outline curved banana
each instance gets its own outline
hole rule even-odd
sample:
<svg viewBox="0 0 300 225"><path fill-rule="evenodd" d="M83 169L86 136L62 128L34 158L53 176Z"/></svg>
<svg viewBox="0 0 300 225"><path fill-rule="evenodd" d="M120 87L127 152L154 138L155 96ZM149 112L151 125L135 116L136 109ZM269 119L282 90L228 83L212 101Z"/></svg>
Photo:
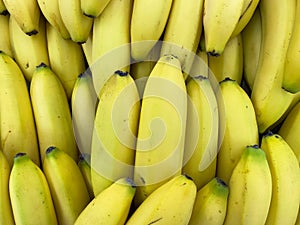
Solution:
<svg viewBox="0 0 300 225"><path fill-rule="evenodd" d="M85 153L81 153L79 157L78 163L77 163L80 170L84 179L86 185L89 193L90 199L92 199L95 197L93 191L91 179L91 174L90 159L90 155Z"/></svg>
<svg viewBox="0 0 300 225"><path fill-rule="evenodd" d="M99 16L110 2L112 0L100 0L102 1L96 0L82 0L80 1L81 7L81 9L84 15L95 18Z"/></svg>
<svg viewBox="0 0 300 225"><path fill-rule="evenodd" d="M145 59L148 54L155 45L160 38L166 26L167 22L172 6L173 0L167 0L163 1L159 0L152 1L144 0L135 0L133 3L133 8L132 12L130 30L131 42L131 56L136 60L141 60Z"/></svg>
<svg viewBox="0 0 300 225"><path fill-rule="evenodd" d="M93 18L90 18L86 16L82 13L80 0L58 0L59 11L63 22L69 33L71 38L74 42L81 43L79 44L86 42L93 25Z"/></svg>
<svg viewBox="0 0 300 225"><path fill-rule="evenodd" d="M282 87L282 82L286 55L290 40L295 16L296 0L287 0L284 5L281 0L260 0L259 9L260 9L262 25L262 37L260 55L255 77L251 97L256 114L259 131L260 133L264 133L267 129L271 129L277 125L300 97L300 94L293 94L284 90Z"/></svg>
<svg viewBox="0 0 300 225"><path fill-rule="evenodd" d="M59 80L59 79L47 65L41 64L36 69L33 75L30 87L30 93L38 137L41 159L43 162L47 148L51 146L55 146L69 154L74 160L78 160L78 152L72 126L72 122L70 110L67 98L62 85Z"/></svg>
<svg viewBox="0 0 300 225"><path fill-rule="evenodd" d="M216 169L216 161L218 149L219 133L219 112L217 100L212 86L208 78L200 75L189 80L186 85L187 87L188 100L187 117L184 157L183 164L182 173L186 174L191 177L197 186L198 190L212 179L215 177Z"/></svg>
<svg viewBox="0 0 300 225"><path fill-rule="evenodd" d="M45 158L43 162L43 171L48 182L54 205L56 212L58 223L68 225L73 225L75 221L84 208L87 206L90 201L88 190L83 177L79 168L76 162L66 153L58 148L54 146L50 146L46 151Z"/></svg>
<svg viewBox="0 0 300 225"><path fill-rule="evenodd" d="M230 192L228 197L227 208L227 213L225 219L224 225L248 225L259 224L264 225L266 221L272 196L272 179L270 170L265 152L256 145L252 145L244 148L244 150L240 158L233 171L228 184Z"/></svg>
<svg viewBox="0 0 300 225"><path fill-rule="evenodd" d="M9 180L9 193L14 217L15 221L15 224L34 224L45 225L49 224L54 225L58 225L56 214L50 190L45 176L41 169L29 158L27 154L23 153L17 153L15 157Z"/></svg>
<svg viewBox="0 0 300 225"><path fill-rule="evenodd" d="M8 0L3 0L7 10L11 16L15 19L18 25L23 32L29 36L37 34L39 31L39 22L41 15L41 13L37 0L18 0L14 1Z"/></svg>
<svg viewBox="0 0 300 225"><path fill-rule="evenodd" d="M11 15L10 17L9 26L9 30L10 40L13 52L14 57L22 71L27 81L31 81L32 76L36 66L37 66L41 63L49 64L49 60L48 53L46 35L46 23L45 19L41 17L39 21L39 31L36 35L30 36L27 35L21 30L16 21Z"/></svg>
<svg viewBox="0 0 300 225"><path fill-rule="evenodd" d="M8 15L9 13L7 10L3 0L0 0L0 15Z"/></svg>
<svg viewBox="0 0 300 225"><path fill-rule="evenodd" d="M257 8L249 22L242 31L241 33L243 45L243 75L248 86L252 89L256 74L256 70L257 70L260 53L260 49L262 36L260 11L259 8Z"/></svg>
<svg viewBox="0 0 300 225"><path fill-rule="evenodd" d="M0 52L0 122L1 138L0 143L1 149L4 153L10 165L12 165L14 156L20 151L25 152L39 167L40 163L40 159L38 146L37 135L33 113L29 95L25 79L20 69L14 60L9 56L2 52Z"/></svg>
<svg viewBox="0 0 300 225"><path fill-rule="evenodd" d="M91 155L91 176L93 188L95 196L101 192L119 178L126 177L132 178L135 152L135 148L140 107L140 100L138 91L133 79L128 72L120 71L116 71L104 85L99 95L99 102L96 111L94 123L94 128L92 136Z"/></svg>
<svg viewBox="0 0 300 225"><path fill-rule="evenodd" d="M59 9L58 0L36 0L44 17L45 17L48 22L49 23L59 32L64 39L70 39L70 35L62 19Z"/></svg>
<svg viewBox="0 0 300 225"><path fill-rule="evenodd" d="M256 121L255 112L251 101L249 97L245 91L241 87L237 82L229 79L226 79L220 83L221 94L223 98L225 115L225 132L218 155L217 160L217 176L219 177L227 183L228 183L231 176L233 170L241 156L244 150L245 146L254 144L258 144L259 138L258 130Z"/></svg>
<svg viewBox="0 0 300 225"><path fill-rule="evenodd" d="M271 173L272 177L272 198L270 207L267 219L265 225L281 224L295 224L297 217L299 209L300 201L300 174L299 163L293 151L284 139L280 135L269 132L262 137L261 148L265 151L270 168Z"/></svg>
<svg viewBox="0 0 300 225"><path fill-rule="evenodd" d="M243 74L243 43L241 35L239 34L234 37L228 41L221 55L217 57L209 55L208 56L208 65L212 74L213 75L214 75L219 82L223 80L227 77L237 81L237 83L241 84L241 82Z"/></svg>
<svg viewBox="0 0 300 225"><path fill-rule="evenodd" d="M130 210L131 205L135 192L136 188L133 182L130 178L120 178L104 190L93 199L82 212L77 219L73 225L88 225L95 224L116 225L125 223Z"/></svg>
<svg viewBox="0 0 300 225"><path fill-rule="evenodd" d="M78 75L84 72L86 68L85 67L84 54L81 46L73 41L69 39L64 39L56 29L51 25L47 22L46 27L47 45L49 57L49 65L54 73L58 76L64 88L68 98L70 101L75 82L76 82Z"/></svg>
<svg viewBox="0 0 300 225"><path fill-rule="evenodd" d="M125 225L157 224L187 225L190 219L192 211L196 196L196 186L192 180L188 176L184 175L177 175L151 193L148 198L144 200L140 206L135 210L128 220Z"/></svg>
<svg viewBox="0 0 300 225"><path fill-rule="evenodd" d="M187 96L184 78L181 70L180 61L175 57L171 55L166 55L159 59L148 78L144 92L141 107L136 148L134 176L134 180L137 185L137 191L134 201L137 206L150 195L153 191L176 175L180 174L183 163L183 156L186 126L187 108Z"/></svg>
<svg viewBox="0 0 300 225"><path fill-rule="evenodd" d="M281 125L279 130L278 133L288 144L292 149L298 160L300 166L300 142L298 134L299 134L300 130L300 102L298 102L292 109L288 114L287 116Z"/></svg>
<svg viewBox="0 0 300 225"><path fill-rule="evenodd" d="M300 91L300 72L299 74L300 66L299 60L300 54L300 1L296 0L296 7L294 23L290 41L289 44L285 60L285 69L284 67L282 86L284 89L293 93Z"/></svg>
<svg viewBox="0 0 300 225"><path fill-rule="evenodd" d="M192 213L191 218L188 225L223 225L225 218L227 210L227 201L229 193L229 187L224 181L217 177L212 179L204 186L197 192L196 198Z"/></svg>
<svg viewBox="0 0 300 225"><path fill-rule="evenodd" d="M241 15L244 0L221 0L223 1L217 0L204 0L203 24L205 39L206 50L208 54L213 56L217 56L221 55L235 28Z"/></svg>
<svg viewBox="0 0 300 225"><path fill-rule="evenodd" d="M202 31L202 22L203 14L202 16L204 0L194 0L190 1L182 0L174 0L172 6L170 13L164 32L163 37L163 41L161 49L161 56L168 54L171 54L175 56L180 60L182 69L185 73L189 74L190 71L193 64L194 59L200 39Z"/></svg>
<svg viewBox="0 0 300 225"><path fill-rule="evenodd" d="M15 224L12 210L10 198L9 193L9 178L11 170L11 167L8 162L5 155L4 155L3 151L0 151L0 200L1 198L0 205L0 224L3 225L13 225Z"/></svg>
<svg viewBox="0 0 300 225"><path fill-rule="evenodd" d="M13 57L13 53L10 41L9 30L9 20L10 16L9 14L3 15L0 14L0 30L2 31L0 37L0 50L4 52L11 57Z"/></svg>

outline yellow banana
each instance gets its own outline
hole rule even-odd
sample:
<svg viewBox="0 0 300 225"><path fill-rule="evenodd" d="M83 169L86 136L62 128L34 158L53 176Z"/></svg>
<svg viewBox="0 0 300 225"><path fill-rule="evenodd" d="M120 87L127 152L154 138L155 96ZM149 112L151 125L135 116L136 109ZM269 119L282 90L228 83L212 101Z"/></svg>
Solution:
<svg viewBox="0 0 300 225"><path fill-rule="evenodd" d="M220 83L220 87L223 100L224 104L225 122L225 131L224 135L218 155L217 164L217 176L219 177L227 183L228 183L232 172L243 152L245 146L254 144L258 144L259 138L254 108L250 99L246 92L241 87L237 82L229 79L226 79Z"/></svg>
<svg viewBox="0 0 300 225"><path fill-rule="evenodd" d="M146 58L148 54L155 45L162 35L166 25L172 6L173 0L167 0L163 1L159 0L152 1L144 0L135 0L133 4L133 8L132 12L130 29L131 43L131 54L134 59L138 60L142 60Z"/></svg>
<svg viewBox="0 0 300 225"><path fill-rule="evenodd" d="M112 0L100 0L102 1L96 0L82 0L80 1L81 7L81 11L82 9L83 14L87 16L96 18L97 17L102 13L105 8L110 2Z"/></svg>
<svg viewBox="0 0 300 225"><path fill-rule="evenodd" d="M141 205L137 208L131 216L126 223L126 225L158 224L186 225L190 219L196 196L196 186L192 180L185 175L177 175L151 193L148 198L143 201Z"/></svg>
<svg viewBox="0 0 300 225"><path fill-rule="evenodd" d="M261 148L265 151L270 169L272 177L272 197L269 211L267 219L265 225L283 224L295 224L297 217L299 209L300 201L300 173L299 164L297 159L293 151L284 139L280 135L269 132L262 137Z"/></svg>
<svg viewBox="0 0 300 225"><path fill-rule="evenodd" d="M37 138L37 131L36 133L34 118L29 95L25 79L20 69L14 60L9 56L2 52L0 52L0 110L1 138L0 143L1 149L4 153L10 165L12 165L14 156L20 151L25 152L39 167L40 163L40 159Z"/></svg>
<svg viewBox="0 0 300 225"><path fill-rule="evenodd" d="M171 55L167 55L160 58L154 67L150 75L146 84L142 100L136 149L134 176L134 180L137 185L137 192L134 201L137 206L150 195L153 191L173 177L181 173L181 169L183 164L183 157L187 111L187 97L186 88L183 75L181 70L180 61L175 57Z"/></svg>
<svg viewBox="0 0 300 225"><path fill-rule="evenodd" d="M78 164L78 166L81 172L88 190L90 198L91 199L93 199L95 197L93 191L91 179L91 174L90 159L90 155L85 153L81 153L79 157Z"/></svg>
<svg viewBox="0 0 300 225"><path fill-rule="evenodd" d="M266 221L272 196L272 179L269 166L265 152L256 145L252 145L244 148L244 150L233 171L228 184L230 192L229 193L227 205L227 213L225 219L224 225L264 225Z"/></svg>
<svg viewBox="0 0 300 225"><path fill-rule="evenodd" d="M9 32L9 21L10 15L8 14L4 15L0 14L0 28L1 32L0 39L0 50L4 52L8 55L12 57L13 57L12 47L11 46Z"/></svg>
<svg viewBox="0 0 300 225"><path fill-rule="evenodd" d="M54 146L50 146L46 151L45 158L43 162L43 170L46 178L48 182L54 205L56 211L57 219L59 224L69 225L73 225L75 221L84 208L87 206L90 201L88 190L83 177L79 168L76 162L66 153L58 148Z"/></svg>
<svg viewBox="0 0 300 225"><path fill-rule="evenodd" d="M21 152L16 154L10 176L9 181L9 191L15 223L16 225L21 224L44 225L58 225L56 214L50 191L48 183L44 174L40 168L24 153Z"/></svg>
<svg viewBox="0 0 300 225"><path fill-rule="evenodd" d="M229 189L227 184L224 181L217 177L215 177L204 186L197 192L196 198L192 213L191 218L188 225L223 225L225 218L227 210L227 201L229 193Z"/></svg>
<svg viewBox="0 0 300 225"><path fill-rule="evenodd" d="M51 146L55 146L69 154L74 160L78 160L78 152L72 126L72 122L70 110L66 95L64 91L63 87L55 73L45 64L41 64L36 69L33 75L30 87L30 93L38 137L40 150L41 159L43 162L47 148Z"/></svg>
<svg viewBox="0 0 300 225"><path fill-rule="evenodd" d="M2 151L0 151L0 200L1 198L0 205L0 224L3 225L13 225L15 224L13 215L12 210L11 203L9 195L9 178L11 170L11 166L9 164L6 158L6 157Z"/></svg>

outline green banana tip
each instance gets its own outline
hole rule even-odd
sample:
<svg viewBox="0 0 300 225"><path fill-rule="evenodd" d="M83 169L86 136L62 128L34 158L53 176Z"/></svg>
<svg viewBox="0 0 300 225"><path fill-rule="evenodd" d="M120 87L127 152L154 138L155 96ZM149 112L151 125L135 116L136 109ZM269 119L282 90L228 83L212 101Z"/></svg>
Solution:
<svg viewBox="0 0 300 225"><path fill-rule="evenodd" d="M126 71L116 70L114 73L122 77L123 76L127 76L128 74L128 72Z"/></svg>
<svg viewBox="0 0 300 225"><path fill-rule="evenodd" d="M43 62L42 62L37 66L36 67L37 69L42 68L47 68L48 67L47 64L46 64Z"/></svg>
<svg viewBox="0 0 300 225"><path fill-rule="evenodd" d="M132 188L136 188L136 184L134 183L133 179L129 178L131 177L126 177L126 181Z"/></svg>
<svg viewBox="0 0 300 225"><path fill-rule="evenodd" d="M32 30L32 31L25 33L29 36L35 35L39 32L37 30Z"/></svg>
<svg viewBox="0 0 300 225"><path fill-rule="evenodd" d="M184 173L183 176L187 178L189 180L193 181L193 178L187 174Z"/></svg>
<svg viewBox="0 0 300 225"><path fill-rule="evenodd" d="M49 154L55 150L57 148L55 146L51 146L47 148L46 151L46 155Z"/></svg>
<svg viewBox="0 0 300 225"><path fill-rule="evenodd" d="M228 186L226 182L222 179L219 177L214 178L216 179L217 183L221 185L222 186L227 188Z"/></svg>
<svg viewBox="0 0 300 225"><path fill-rule="evenodd" d="M23 152L21 152L17 153L14 157L15 159L20 158L27 155L27 154Z"/></svg>

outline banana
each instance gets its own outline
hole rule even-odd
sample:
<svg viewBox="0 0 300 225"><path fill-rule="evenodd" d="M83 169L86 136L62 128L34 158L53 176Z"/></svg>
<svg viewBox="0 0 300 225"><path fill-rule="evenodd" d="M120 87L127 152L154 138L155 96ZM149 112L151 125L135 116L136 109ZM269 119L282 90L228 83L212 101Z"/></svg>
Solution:
<svg viewBox="0 0 300 225"><path fill-rule="evenodd" d="M14 1L8 0L3 0L7 10L11 16L12 17L16 20L16 22L22 31L29 36L34 35L36 35L39 31L40 27L39 26L39 22L41 15L41 13L37 0L18 0Z"/></svg>
<svg viewBox="0 0 300 225"><path fill-rule="evenodd" d="M181 172L191 177L197 186L198 190L215 177L216 169L216 161L218 148L219 130L219 115L217 99L210 81L207 77L201 76L194 77L187 82L188 105L187 116L186 134L185 137L184 164Z"/></svg>
<svg viewBox="0 0 300 225"><path fill-rule="evenodd" d="M80 43L80 44L86 42L93 25L93 18L90 18L86 16L82 13L80 0L58 0L58 4L59 12L61 16L63 23L65 26L70 35L71 39L75 42Z"/></svg>
<svg viewBox="0 0 300 225"><path fill-rule="evenodd" d="M196 198L192 213L191 218L188 225L223 225L225 219L227 208L227 201L229 193L229 187L224 181L217 177L215 177L204 186L197 192Z"/></svg>
<svg viewBox="0 0 300 225"><path fill-rule="evenodd" d="M9 181L9 193L11 201L14 219L16 225L21 224L44 225L58 225L56 214L49 187L45 176L41 169L29 158L27 154L21 152L16 154L10 176Z"/></svg>
<svg viewBox="0 0 300 225"><path fill-rule="evenodd" d="M300 50L300 17L300 1L296 0L296 6L294 23L290 41L289 44L285 60L285 69L284 67L282 86L285 90L295 93L299 91L300 89L300 84L299 86L300 79L300 75L298 71L300 70L299 60L300 54L299 50Z"/></svg>
<svg viewBox="0 0 300 225"><path fill-rule="evenodd" d="M6 8L5 4L4 4L3 0L0 0L0 15L8 15L9 13Z"/></svg>
<svg viewBox="0 0 300 225"><path fill-rule="evenodd" d="M180 60L182 69L185 73L189 74L190 71L193 64L194 59L200 39L202 31L202 22L203 14L202 16L204 0L194 0L190 1L180 0L173 0L172 7L170 13L164 32L163 37L163 41L161 49L161 56L168 54L171 54L175 56Z"/></svg>
<svg viewBox="0 0 300 225"><path fill-rule="evenodd" d="M97 95L94 89L92 77L88 70L87 71L78 76L77 80L76 80L72 94L71 101L72 117L72 121L73 129L79 151L84 154L91 154L91 148L92 136L94 125L94 120L97 104Z"/></svg>
<svg viewBox="0 0 300 225"><path fill-rule="evenodd" d="M223 1L217 0L204 0L203 24L205 39L206 50L208 54L213 56L217 56L221 55L235 28L241 15L244 0L221 0Z"/></svg>
<svg viewBox="0 0 300 225"><path fill-rule="evenodd" d="M184 175L177 175L151 193L134 212L127 221L126 225L156 224L187 225L191 216L193 207L196 197L196 186L194 182L188 176Z"/></svg>
<svg viewBox="0 0 300 225"><path fill-rule="evenodd" d="M243 44L241 35L239 34L234 37L228 41L221 55L217 57L210 55L208 57L208 65L212 73L216 78L219 82L223 80L227 77L237 81L237 83L241 84L242 77L243 73Z"/></svg>
<svg viewBox="0 0 300 225"><path fill-rule="evenodd" d="M70 39L70 35L67 29L62 20L62 18L59 9L58 0L37 0L37 2L41 11L43 15L50 24L59 32L64 39Z"/></svg>
<svg viewBox="0 0 300 225"><path fill-rule="evenodd" d="M11 167L8 162L5 155L4 155L3 151L0 151L0 200L1 198L0 205L0 224L3 225L14 225L14 219L12 211L11 203L9 195L9 178L11 170Z"/></svg>
<svg viewBox="0 0 300 225"><path fill-rule="evenodd" d="M270 168L271 173L272 177L272 197L269 211L267 219L265 225L283 224L295 224L297 217L299 209L300 201L300 174L299 163L293 151L284 139L280 135L270 132L269 132L262 137L261 148L265 151Z"/></svg>
<svg viewBox="0 0 300 225"><path fill-rule="evenodd" d="M55 146L69 154L74 160L78 160L78 150L73 132L71 114L67 98L62 85L54 72L46 65L42 63L35 69L30 86L30 93L38 137L40 150L41 159L43 162L47 148L51 146Z"/></svg>
<svg viewBox="0 0 300 225"><path fill-rule="evenodd" d="M81 153L79 157L78 164L78 166L81 172L85 182L87 188L89 193L90 199L92 199L95 197L93 191L91 179L91 174L90 159L90 155L85 153Z"/></svg>
<svg viewBox="0 0 300 225"><path fill-rule="evenodd" d="M298 160L300 166L300 143L299 136L296 134L299 134L300 130L300 102L298 102L292 109L288 114L287 116L281 125L279 129L278 133L288 144L292 149Z"/></svg>
<svg viewBox="0 0 300 225"><path fill-rule="evenodd" d="M84 72L86 68L85 67L84 54L81 46L73 41L69 39L64 39L56 29L51 25L47 22L46 27L47 45L49 57L49 65L53 71L59 78L64 88L69 100L71 97L72 93L75 82L77 79L78 75Z"/></svg>
<svg viewBox="0 0 300 225"><path fill-rule="evenodd" d="M81 9L84 15L95 18L99 16L110 2L112 0L100 0L102 1L96 0L82 0L80 1L81 7Z"/></svg>
<svg viewBox="0 0 300 225"><path fill-rule="evenodd" d="M295 15L296 1L294 0L289 0L283 5L281 0L261 0L259 6L262 24L262 39L259 60L252 91L251 98L256 114L259 131L261 134L279 124L296 101L300 99L300 94L293 94L284 90L282 87L283 74L286 55L293 27Z"/></svg>
<svg viewBox="0 0 300 225"><path fill-rule="evenodd" d="M50 146L46 151L45 158L43 162L43 170L46 178L48 182L54 205L56 212L58 223L68 225L73 225L75 221L84 208L87 206L90 201L88 190L83 177L79 168L76 162L66 153L58 148L54 146Z"/></svg>
<svg viewBox="0 0 300 225"><path fill-rule="evenodd" d="M244 150L240 158L233 171L228 184L230 192L229 193L227 205L227 213L225 219L224 225L247 225L245 224L254 225L252 224L260 225L258 224L264 225L266 221L272 196L272 179L270 170L265 152L257 145L252 145L244 148Z"/></svg>
<svg viewBox="0 0 300 225"><path fill-rule="evenodd" d="M0 52L0 125L1 135L0 146L10 165L12 165L14 157L20 150L24 152L39 166L40 164L37 136L32 108L28 91L25 79L20 69L14 60L9 56L2 52Z"/></svg>
<svg viewBox="0 0 300 225"><path fill-rule="evenodd" d="M0 29L2 34L0 36L0 50L4 52L11 57L13 57L12 47L11 46L9 32L9 20L10 16L9 14L3 15L0 14Z"/></svg>
<svg viewBox="0 0 300 225"><path fill-rule="evenodd" d="M136 150L134 174L134 180L137 185L137 191L134 201L136 206L146 199L153 191L176 175L180 174L183 163L183 156L186 126L187 108L187 97L186 88L183 75L181 69L180 61L175 57L171 55L167 55L160 58L154 67L147 81L145 88L141 106L138 133L136 146Z"/></svg>
<svg viewBox="0 0 300 225"><path fill-rule="evenodd" d="M39 21L39 33L35 35L31 36L26 35L20 28L17 23L15 19L11 16L10 17L9 26L9 30L10 40L13 52L13 56L21 69L27 81L31 81L32 76L36 66L43 62L46 64L49 64L49 60L48 53L46 35L46 26L45 28L46 21L42 16Z"/></svg>
<svg viewBox="0 0 300 225"><path fill-rule="evenodd" d="M77 219L73 225L89 225L93 224L106 225L119 225L124 224L128 216L133 198L135 193L136 188L133 182L130 178L120 178L104 190L93 199L82 212Z"/></svg>
<svg viewBox="0 0 300 225"><path fill-rule="evenodd" d="M255 11L252 17L249 22L241 32L242 39L243 45L243 75L248 86L252 89L256 74L256 70L257 70L260 53L260 49L262 36L261 20L259 6Z"/></svg>
<svg viewBox="0 0 300 225"><path fill-rule="evenodd" d="M82 43L81 45L85 58L86 62L89 67L92 65L92 45L93 33L93 29L91 29L90 33L85 43Z"/></svg>
<svg viewBox="0 0 300 225"><path fill-rule="evenodd" d="M135 151L134 152L135 147L140 107L140 100L138 91L133 79L127 72L117 70L104 85L99 95L99 101L96 112L92 137L91 152L91 176L94 194L95 196L101 192L115 181L123 177L133 178L133 170Z"/></svg>
<svg viewBox="0 0 300 225"><path fill-rule="evenodd" d="M131 55L133 59L138 60L144 60L148 54L155 45L162 35L165 29L167 22L171 9L174 0L167 0L163 1L159 0L152 1L144 0L135 0L133 4L133 8L132 12L130 30L131 42Z"/></svg>
<svg viewBox="0 0 300 225"><path fill-rule="evenodd" d="M259 138L258 130L256 121L255 112L251 100L247 94L240 86L237 82L229 79L226 79L220 83L221 94L223 98L225 115L225 130L220 149L218 154L217 163L217 176L219 177L227 183L228 183L231 175L234 168L238 162L244 150L245 146L254 144L258 144Z"/></svg>

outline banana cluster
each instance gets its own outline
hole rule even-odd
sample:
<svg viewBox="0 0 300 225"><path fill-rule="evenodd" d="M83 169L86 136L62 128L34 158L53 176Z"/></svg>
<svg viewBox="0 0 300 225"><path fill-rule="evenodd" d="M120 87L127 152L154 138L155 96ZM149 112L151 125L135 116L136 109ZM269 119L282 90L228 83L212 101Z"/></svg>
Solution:
<svg viewBox="0 0 300 225"><path fill-rule="evenodd" d="M4 0L0 1L0 225L148 225L152 224L171 225L272 225L277 224L300 225L300 141L297 131L300 127L300 0L188 0Z"/></svg>

